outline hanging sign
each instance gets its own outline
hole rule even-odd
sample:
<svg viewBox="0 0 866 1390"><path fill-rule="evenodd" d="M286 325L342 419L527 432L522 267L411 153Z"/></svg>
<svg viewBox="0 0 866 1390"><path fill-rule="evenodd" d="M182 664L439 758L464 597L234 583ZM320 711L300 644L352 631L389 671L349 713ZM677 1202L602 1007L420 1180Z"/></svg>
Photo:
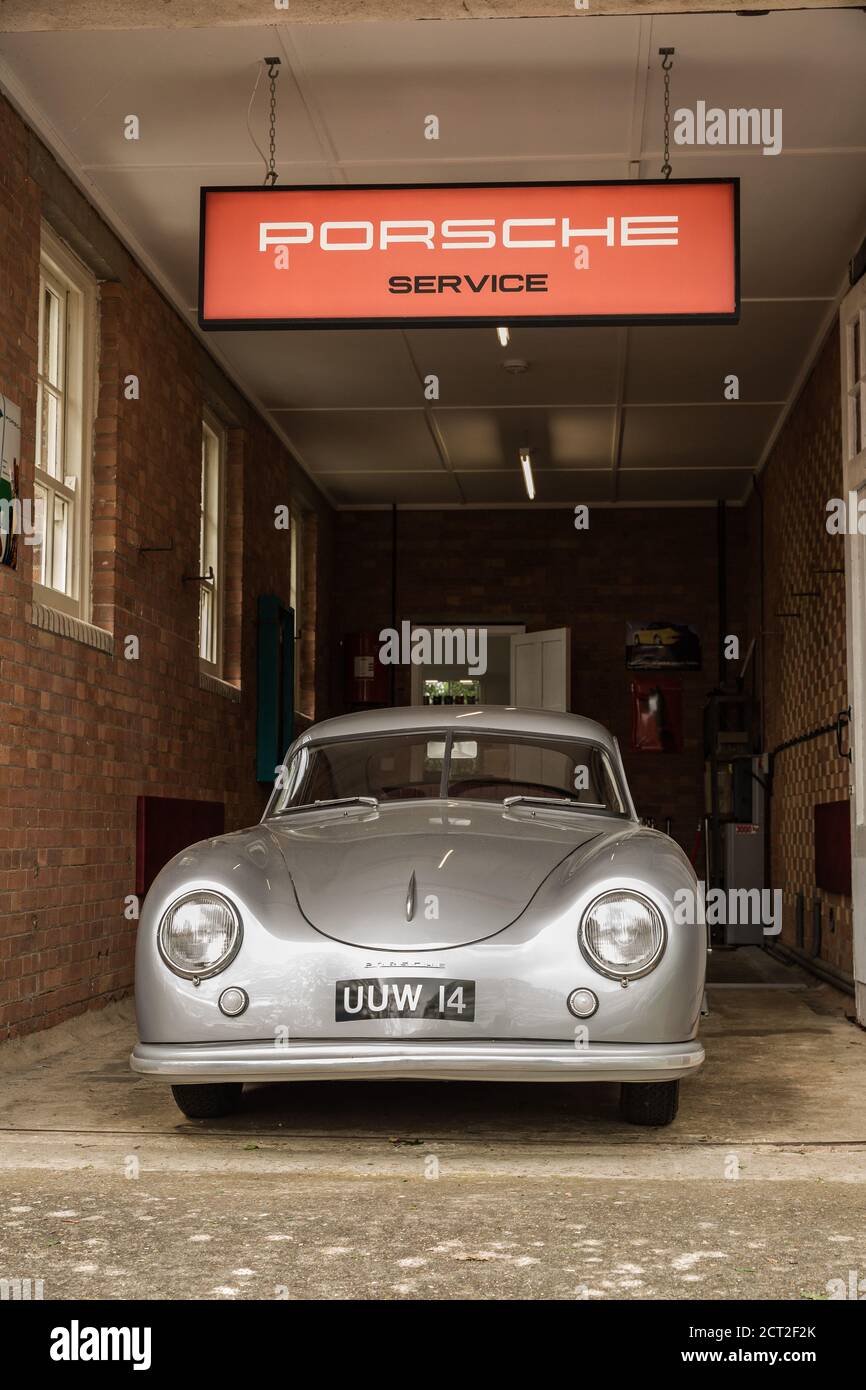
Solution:
<svg viewBox="0 0 866 1390"><path fill-rule="evenodd" d="M224 328L536 323L737 322L739 307L738 242L738 179L633 182L233 188L204 188L201 195L199 319L202 328Z"/></svg>

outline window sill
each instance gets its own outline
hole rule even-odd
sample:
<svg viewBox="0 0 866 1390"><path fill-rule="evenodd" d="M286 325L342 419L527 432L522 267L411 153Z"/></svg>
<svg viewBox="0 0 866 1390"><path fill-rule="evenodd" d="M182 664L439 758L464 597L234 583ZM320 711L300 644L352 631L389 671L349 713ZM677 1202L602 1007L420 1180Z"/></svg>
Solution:
<svg viewBox="0 0 866 1390"><path fill-rule="evenodd" d="M235 703L241 703L241 692L239 688L201 669L199 675L199 685L201 689L207 690Z"/></svg>
<svg viewBox="0 0 866 1390"><path fill-rule="evenodd" d="M109 632L40 602L33 600L30 609L30 622L37 628L74 641L110 655L114 655L114 636Z"/></svg>

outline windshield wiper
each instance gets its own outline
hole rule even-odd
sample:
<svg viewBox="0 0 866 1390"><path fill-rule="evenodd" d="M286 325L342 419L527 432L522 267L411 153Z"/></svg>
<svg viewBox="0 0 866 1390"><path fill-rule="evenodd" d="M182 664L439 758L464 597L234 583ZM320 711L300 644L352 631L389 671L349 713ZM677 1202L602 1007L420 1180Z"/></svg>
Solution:
<svg viewBox="0 0 866 1390"><path fill-rule="evenodd" d="M521 803L536 804L580 810L596 810L605 811L609 808L602 803L581 802L574 798L561 798L532 795L517 795L504 798L503 805L508 808Z"/></svg>
<svg viewBox="0 0 866 1390"><path fill-rule="evenodd" d="M319 800L287 806L274 813L277 817L301 811L312 811L320 809L327 809L352 805L362 805L377 809L379 804L377 798L370 796L362 796L358 795L331 799Z"/></svg>

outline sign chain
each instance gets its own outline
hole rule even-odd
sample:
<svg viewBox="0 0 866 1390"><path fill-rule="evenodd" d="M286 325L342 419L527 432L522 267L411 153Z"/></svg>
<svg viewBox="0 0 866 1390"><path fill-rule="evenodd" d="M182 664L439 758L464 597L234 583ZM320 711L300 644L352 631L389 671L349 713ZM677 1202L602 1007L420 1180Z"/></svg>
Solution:
<svg viewBox="0 0 866 1390"><path fill-rule="evenodd" d="M270 84L269 139L269 157L267 170L264 181L265 186L272 186L276 184L278 177L276 166L276 82L281 62L280 57L267 57L263 60L268 64L268 76Z"/></svg>
<svg viewBox="0 0 866 1390"><path fill-rule="evenodd" d="M662 58L662 66L664 73L664 152L661 173L666 181L670 178L672 171L670 160L670 75L673 64L674 48L670 47L659 48L659 53Z"/></svg>

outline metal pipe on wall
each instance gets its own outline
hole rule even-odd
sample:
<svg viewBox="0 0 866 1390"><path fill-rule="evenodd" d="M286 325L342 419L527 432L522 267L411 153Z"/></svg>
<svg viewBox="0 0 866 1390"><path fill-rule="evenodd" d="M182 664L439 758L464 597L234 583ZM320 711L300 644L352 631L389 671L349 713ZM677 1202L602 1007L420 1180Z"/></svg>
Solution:
<svg viewBox="0 0 866 1390"><path fill-rule="evenodd" d="M717 503L717 575L718 649L718 683L720 687L724 686L726 673L725 642L727 631L727 549L726 526L726 503L721 498Z"/></svg>

